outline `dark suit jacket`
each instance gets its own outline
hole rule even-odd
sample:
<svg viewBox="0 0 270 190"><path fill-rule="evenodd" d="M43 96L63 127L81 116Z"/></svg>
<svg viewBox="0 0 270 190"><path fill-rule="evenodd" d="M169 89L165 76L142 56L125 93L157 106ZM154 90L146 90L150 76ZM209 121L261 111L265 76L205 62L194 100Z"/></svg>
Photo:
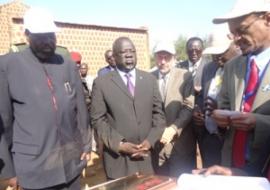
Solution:
<svg viewBox="0 0 270 190"><path fill-rule="evenodd" d="M11 147L10 143L9 145L6 138L4 135L4 130L2 125L2 121L1 120L0 126L1 130L0 137L0 179L6 179L11 178L16 176L13 165L11 157L9 150L10 146Z"/></svg>
<svg viewBox="0 0 270 190"><path fill-rule="evenodd" d="M202 91L201 95L204 97L202 99L204 100L207 96L208 92L211 82L211 81L215 76L217 69L219 68L218 65L213 62L211 62L209 63L204 66L202 77Z"/></svg>
<svg viewBox="0 0 270 190"><path fill-rule="evenodd" d="M21 186L28 189L39 189L69 182L81 173L82 169L86 165L86 161L80 161L81 153L90 151L91 134L88 128L88 116L83 93L81 80L75 64L70 60L65 59L59 55L52 56L48 62L42 63L36 58L29 48L21 52L5 55L0 58L0 95L1 99L0 104L0 115L3 121L7 145L12 144L12 154L16 175ZM50 79L53 90L49 88L47 75ZM8 134L10 130L13 130L12 140ZM1 140L1 145L6 147L5 142Z"/></svg>
<svg viewBox="0 0 270 190"><path fill-rule="evenodd" d="M101 76L107 74L107 73L112 71L110 66L108 65L104 67L100 69L99 68L98 75L99 76Z"/></svg>
<svg viewBox="0 0 270 190"><path fill-rule="evenodd" d="M270 92L269 88L270 82L270 65L266 69L265 74L258 88L254 102L252 106L252 112L256 118L256 122L255 129L250 132L251 137L250 138L250 157L249 164L251 164L258 160L259 154L261 152L264 145L270 137ZM224 74L223 83L219 97L218 105L220 109L224 109L240 111L242 98L244 90L245 84L245 77L247 70L247 57L241 56L235 58L224 66ZM231 166L231 163L233 139L235 130L231 128L227 131L223 148L222 153L222 159L223 165L227 166Z"/></svg>
<svg viewBox="0 0 270 190"><path fill-rule="evenodd" d="M179 68L181 68L187 70L189 69L189 64L188 60L187 60L177 63L176 67Z"/></svg>
<svg viewBox="0 0 270 190"><path fill-rule="evenodd" d="M156 80L151 74L136 69L136 78L135 97L133 98L117 71L113 71L103 76L97 78L94 82L92 94L91 115L91 121L92 125L97 131L98 136L101 138L105 146L104 149L104 156L105 170L108 177L113 178L117 178L133 174L137 172L149 173L153 172L151 161L151 155L139 160L133 159L126 155L120 154L118 150L120 142L124 139L135 144L139 144L146 139L147 139L153 147L155 143L161 137L165 124L164 113L162 109L162 103Z"/></svg>

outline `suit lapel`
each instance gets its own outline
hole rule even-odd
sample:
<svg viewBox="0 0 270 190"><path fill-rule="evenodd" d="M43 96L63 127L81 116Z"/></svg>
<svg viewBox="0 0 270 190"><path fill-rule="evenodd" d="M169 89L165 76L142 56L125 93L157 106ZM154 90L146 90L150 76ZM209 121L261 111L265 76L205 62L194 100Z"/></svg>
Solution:
<svg viewBox="0 0 270 190"><path fill-rule="evenodd" d="M258 88L254 102L252 106L252 111L254 110L261 105L267 100L269 99L269 91L264 91L263 88L270 84L270 77L268 73L270 73L270 69L269 65L268 65L265 71L265 73L260 84Z"/></svg>
<svg viewBox="0 0 270 190"><path fill-rule="evenodd" d="M203 93L204 93L203 95L205 99L207 97L211 82L214 77L215 79L215 75L218 68L218 65L214 63L210 65L212 66L206 69L208 69L205 74L207 75L202 77L204 77L207 79L205 80L206 82L207 83L203 84L205 89L204 89Z"/></svg>
<svg viewBox="0 0 270 190"><path fill-rule="evenodd" d="M119 90L122 90L126 95L132 99L133 99L133 97L128 90L127 86L125 84L120 75L117 71L113 71L115 72L112 72L112 80L116 85L117 86L121 89ZM136 92L136 86L135 88L135 94Z"/></svg>
<svg viewBox="0 0 270 190"><path fill-rule="evenodd" d="M235 109L236 111L240 111L241 109L241 105L244 91L245 85L245 77L247 69L247 59L245 58L246 59L241 59L241 62L239 63L234 63L237 64L236 73L233 77L235 78L235 87L234 92L238 92L235 95Z"/></svg>
<svg viewBox="0 0 270 190"><path fill-rule="evenodd" d="M168 89L173 89L173 86L177 80L175 76L175 70L172 68L170 72L169 77L167 80L166 90L164 100L164 105L168 105L167 104L166 100L170 97L167 97L171 94L170 93ZM178 76L179 78L181 77L179 76Z"/></svg>
<svg viewBox="0 0 270 190"><path fill-rule="evenodd" d="M142 74L139 70L136 69L136 81L135 92L135 96L134 94L135 99L138 99L143 98L143 94L146 90L145 91L144 86L145 86L143 80L144 78Z"/></svg>

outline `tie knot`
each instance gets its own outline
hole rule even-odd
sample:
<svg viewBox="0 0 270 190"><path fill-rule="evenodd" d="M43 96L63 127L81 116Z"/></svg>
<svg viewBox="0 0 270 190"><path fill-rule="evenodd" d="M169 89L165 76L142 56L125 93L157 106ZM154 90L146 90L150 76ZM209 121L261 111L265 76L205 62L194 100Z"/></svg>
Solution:
<svg viewBox="0 0 270 190"><path fill-rule="evenodd" d="M129 79L130 78L133 76L129 73L127 73L126 72L125 77Z"/></svg>

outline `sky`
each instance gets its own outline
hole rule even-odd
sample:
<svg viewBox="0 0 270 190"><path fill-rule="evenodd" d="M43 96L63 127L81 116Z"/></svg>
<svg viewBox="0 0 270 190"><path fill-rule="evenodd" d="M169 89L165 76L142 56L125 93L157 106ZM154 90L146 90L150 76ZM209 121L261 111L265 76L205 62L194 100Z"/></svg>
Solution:
<svg viewBox="0 0 270 190"><path fill-rule="evenodd" d="M214 17L222 15L230 10L236 0L23 0L24 3L31 6L35 6L44 7L50 10L53 14L56 21L60 21L74 23L89 24L133 28L146 27L148 30L150 43L150 47L152 47L159 41L176 41L179 36L182 35L186 37L196 36L205 37L213 30L214 24L212 24L212 20ZM10 0L0 0L0 4L11 2Z"/></svg>

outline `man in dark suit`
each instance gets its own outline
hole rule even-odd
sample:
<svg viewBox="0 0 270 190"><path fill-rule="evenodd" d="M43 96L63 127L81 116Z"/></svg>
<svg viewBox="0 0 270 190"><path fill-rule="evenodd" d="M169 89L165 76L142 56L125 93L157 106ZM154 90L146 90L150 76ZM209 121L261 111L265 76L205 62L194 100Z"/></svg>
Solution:
<svg viewBox="0 0 270 190"><path fill-rule="evenodd" d="M101 76L106 74L111 71L114 71L116 67L116 64L114 59L112 50L107 50L104 55L105 57L105 59L108 64L108 65L100 69L99 68L98 75L99 76Z"/></svg>
<svg viewBox="0 0 270 190"><path fill-rule="evenodd" d="M188 59L182 62L178 63L177 63L176 67L180 68L185 69L192 73L194 80L194 87L197 92L199 92L201 87L200 85L201 80L201 76L203 67L202 57L202 53L204 46L202 39L198 37L190 37L186 43L186 52L188 56Z"/></svg>
<svg viewBox="0 0 270 190"><path fill-rule="evenodd" d="M222 152L222 165L231 167L244 168L255 163L258 159L263 148L270 136L270 76L269 74L270 70L269 62L270 58L270 2L262 0L252 1L254 0L238 0L232 10L224 16L213 19L214 23L221 23L228 22L232 37L236 45L240 47L243 56L239 56L227 63L224 68L224 73L223 84L219 95L218 108L227 110L214 110L213 117L217 122L219 127L226 129L225 140Z"/></svg>
<svg viewBox="0 0 270 190"><path fill-rule="evenodd" d="M0 115L4 128L4 132L0 142L0 147L4 146L4 151L9 150L9 155L4 157L13 159L4 160L4 167L10 163L15 169L12 174L5 174L1 177L5 178L16 177L23 190L32 189L52 189L56 190L69 189L80 189L80 183L79 176L90 158L89 153L91 149L91 134L89 128L88 116L83 93L81 80L76 65L69 59L55 53L56 45L56 38L55 33L57 29L50 13L43 9L39 8L34 8L27 11L24 17L24 23L25 33L30 47L20 52L5 55L0 58L0 95L1 99L0 104Z"/></svg>
<svg viewBox="0 0 270 190"><path fill-rule="evenodd" d="M203 102L197 105L201 105L200 109L195 109L193 113L193 120L196 125L202 129L202 133L200 139L200 150L202 158L203 167L207 167L211 166L215 164L220 164L221 160L221 149L223 144L223 140L222 135L218 129L216 124L209 115L211 114L212 110L216 108L218 98L218 94L222 85L222 81L224 69L224 64L231 59L237 55L239 55L239 51L236 47L228 37L228 33L229 33L227 24L223 25L215 28L215 30L209 37L209 45L203 52L204 55L212 55L213 61L206 64L204 67L202 75L202 92L198 95L201 97L197 98Z"/></svg>
<svg viewBox="0 0 270 190"><path fill-rule="evenodd" d="M148 173L153 173L151 157L151 150L154 145L160 138L164 129L165 124L164 113L162 109L162 102L156 79L150 74L135 68L137 63L136 50L134 45L130 39L126 37L119 37L113 44L113 55L116 62L116 71L111 72L106 75L97 78L94 82L92 94L91 114L91 121L92 125L97 131L98 136L104 144L103 154L105 170L108 179L114 179L133 174L137 172Z"/></svg>

